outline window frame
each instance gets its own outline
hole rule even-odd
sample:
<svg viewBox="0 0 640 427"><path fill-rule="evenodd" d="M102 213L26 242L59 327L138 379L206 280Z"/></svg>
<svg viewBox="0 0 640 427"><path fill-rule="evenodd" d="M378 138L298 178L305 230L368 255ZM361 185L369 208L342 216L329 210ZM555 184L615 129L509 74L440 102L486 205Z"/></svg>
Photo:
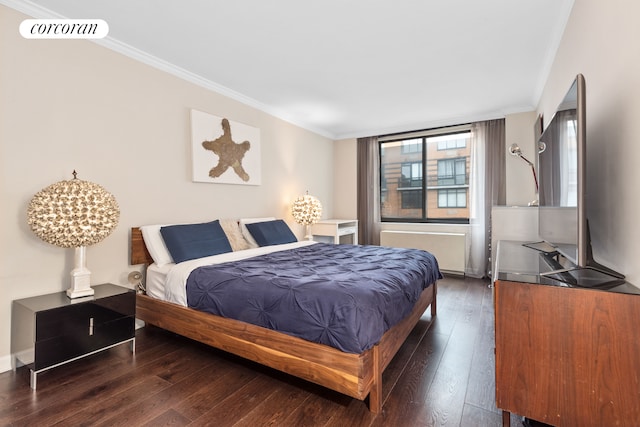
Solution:
<svg viewBox="0 0 640 427"><path fill-rule="evenodd" d="M422 214L420 218L393 217L386 217L382 215L382 198L376 209L380 209L381 222L414 223L466 224L469 224L469 218L433 218L427 217L427 191L435 189L428 186L427 142L428 138L464 133L471 133L471 124L463 125L406 133L381 136L378 140L378 146L380 162L379 172L380 180L378 184L381 195L389 191L383 184L386 180L382 162L385 143L397 142L420 138L422 145L422 187L398 187L397 191L416 191L415 188L421 188L422 197L421 205L418 209L422 209ZM413 164L419 162L407 161L401 162L400 171L403 164ZM467 147L457 147L446 149L448 150L463 149ZM404 149L404 144L400 149L403 154L409 154ZM469 188L468 184L464 184L468 196L469 192ZM457 157L465 160L465 171L467 167L466 157ZM450 208L453 209L465 209L469 208L468 204L463 208ZM436 151L445 151L440 149L436 145ZM454 173L454 182L453 186L460 185L455 183L455 175ZM436 200L436 206L439 206L439 200ZM465 179L469 176L465 172ZM437 191L436 198L439 198ZM471 154L469 154L469 163L470 159Z"/></svg>

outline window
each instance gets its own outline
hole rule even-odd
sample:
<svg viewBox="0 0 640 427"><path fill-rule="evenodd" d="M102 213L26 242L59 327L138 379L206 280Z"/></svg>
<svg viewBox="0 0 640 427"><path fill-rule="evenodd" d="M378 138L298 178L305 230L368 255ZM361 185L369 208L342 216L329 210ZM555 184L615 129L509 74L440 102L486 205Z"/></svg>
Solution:
<svg viewBox="0 0 640 427"><path fill-rule="evenodd" d="M420 139L412 139L410 140L406 140L402 141L402 153L417 153L421 152L422 148L422 140Z"/></svg>
<svg viewBox="0 0 640 427"><path fill-rule="evenodd" d="M442 190L438 190L438 208L466 208L467 198L467 193L466 189L446 189Z"/></svg>
<svg viewBox="0 0 640 427"><path fill-rule="evenodd" d="M413 191L404 191L400 193L401 199L401 205L402 209L420 209L422 204L422 190L415 190Z"/></svg>
<svg viewBox="0 0 640 427"><path fill-rule="evenodd" d="M400 181L398 184L398 188L415 187L421 187L423 174L422 162L411 162L402 164L401 169L401 174Z"/></svg>
<svg viewBox="0 0 640 427"><path fill-rule="evenodd" d="M468 222L469 215L468 200L470 154L470 133L467 127L457 132L428 132L418 138L386 137L380 138L381 216L383 221L442 222Z"/></svg>
<svg viewBox="0 0 640 427"><path fill-rule="evenodd" d="M467 137L457 138L453 139L449 138L439 138L437 141L438 150L447 150L459 148L465 148L467 143Z"/></svg>
<svg viewBox="0 0 640 427"><path fill-rule="evenodd" d="M454 185L461 185L465 184L467 176L466 173L466 158L458 158L454 159L446 159L438 160L437 167L437 178L439 186Z"/></svg>

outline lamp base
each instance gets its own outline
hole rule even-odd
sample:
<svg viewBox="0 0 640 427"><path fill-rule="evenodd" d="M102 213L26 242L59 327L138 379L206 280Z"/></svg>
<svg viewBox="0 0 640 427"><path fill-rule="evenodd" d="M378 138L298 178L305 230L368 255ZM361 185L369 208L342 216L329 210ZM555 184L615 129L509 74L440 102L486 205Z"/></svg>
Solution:
<svg viewBox="0 0 640 427"><path fill-rule="evenodd" d="M306 224L305 227L305 240L311 241L313 240L313 236L311 233L311 226L308 224Z"/></svg>
<svg viewBox="0 0 640 427"><path fill-rule="evenodd" d="M75 249L75 267L71 272L71 286L66 292L68 297L72 299L94 295L94 290L90 285L90 278L91 272L86 267L86 247L82 246Z"/></svg>
<svg viewBox="0 0 640 427"><path fill-rule="evenodd" d="M75 289L69 288L66 292L68 297L72 299L89 296L93 296L94 294L94 289L92 288L87 289L83 290L80 291Z"/></svg>
<svg viewBox="0 0 640 427"><path fill-rule="evenodd" d="M86 272L78 272L74 270L71 274L71 284L70 288L66 290L67 296L72 299L82 297L94 295L94 289L90 285L90 273L87 269Z"/></svg>

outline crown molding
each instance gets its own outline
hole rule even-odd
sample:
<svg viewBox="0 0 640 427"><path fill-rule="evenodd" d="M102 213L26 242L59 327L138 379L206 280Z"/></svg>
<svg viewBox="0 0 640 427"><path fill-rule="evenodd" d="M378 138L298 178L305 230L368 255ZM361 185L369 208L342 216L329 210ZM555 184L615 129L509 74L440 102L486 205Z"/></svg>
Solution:
<svg viewBox="0 0 640 427"><path fill-rule="evenodd" d="M289 113L260 102L250 97L207 79L178 66L120 41L110 36L100 39L87 39L87 41L95 43L121 54L198 86L249 106L294 125L330 139L335 140L336 136L323 129L319 129L294 119ZM41 19L66 19L66 17L27 0L0 0L1 4L34 18Z"/></svg>

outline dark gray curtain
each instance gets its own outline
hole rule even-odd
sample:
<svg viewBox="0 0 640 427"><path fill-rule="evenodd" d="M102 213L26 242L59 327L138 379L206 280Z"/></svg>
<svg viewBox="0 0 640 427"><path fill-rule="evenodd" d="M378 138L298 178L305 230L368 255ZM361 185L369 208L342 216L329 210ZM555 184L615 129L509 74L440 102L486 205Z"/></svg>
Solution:
<svg viewBox="0 0 640 427"><path fill-rule="evenodd" d="M380 191L379 164L380 166L378 137L367 137L357 139L357 213L359 224L359 243L367 245L379 245L380 239Z"/></svg>
<svg viewBox="0 0 640 427"><path fill-rule="evenodd" d="M491 207L495 205L506 205L506 162L505 158L506 154L505 143L505 119L497 119L484 122L485 131L486 153L486 178L485 183L486 193L485 195L487 216L489 217L491 211Z"/></svg>

